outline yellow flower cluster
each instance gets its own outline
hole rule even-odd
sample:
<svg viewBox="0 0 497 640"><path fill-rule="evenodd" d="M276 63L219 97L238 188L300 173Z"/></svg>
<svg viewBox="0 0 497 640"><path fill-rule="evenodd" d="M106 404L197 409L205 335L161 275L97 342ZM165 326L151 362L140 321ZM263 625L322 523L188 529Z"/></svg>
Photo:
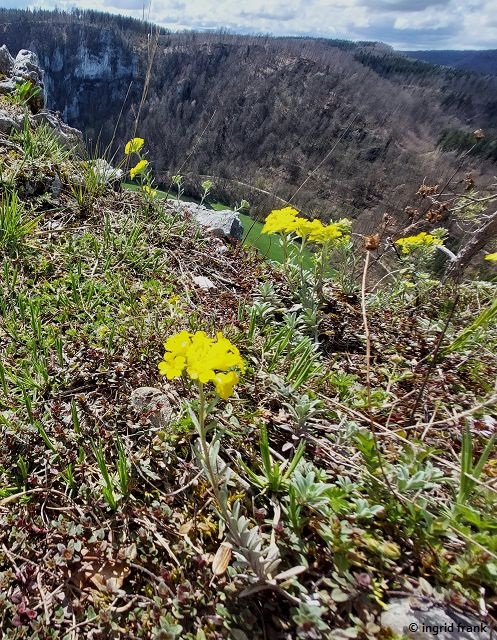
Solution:
<svg viewBox="0 0 497 640"><path fill-rule="evenodd" d="M497 252L495 253L488 254L485 256L485 260L492 261L497 261Z"/></svg>
<svg viewBox="0 0 497 640"><path fill-rule="evenodd" d="M131 179L133 179L138 175L143 174L148 164L148 160L142 159L134 167L130 169L130 175Z"/></svg>
<svg viewBox="0 0 497 640"><path fill-rule="evenodd" d="M271 211L267 217L264 225L262 229L262 233L270 234L272 233L289 232L293 231L295 225L295 221L298 214L296 210L291 207L286 207L281 209Z"/></svg>
<svg viewBox="0 0 497 640"><path fill-rule="evenodd" d="M157 191L148 185L143 185L142 187L142 191L148 196L152 198L156 197Z"/></svg>
<svg viewBox="0 0 497 640"><path fill-rule="evenodd" d="M128 141L126 145L125 146L125 153L126 155L130 155L134 153L138 153L140 151L144 144L144 139L136 137Z"/></svg>
<svg viewBox="0 0 497 640"><path fill-rule="evenodd" d="M197 380L202 383L213 382L218 395L225 400L233 394L233 389L240 379L235 367L242 372L246 368L238 350L221 332L217 333L215 339L209 338L205 332L199 330L194 334L186 331L182 331L170 337L164 344L165 350L164 359L158 365L160 373L170 379L180 377L185 371L192 380Z"/></svg>
<svg viewBox="0 0 497 640"><path fill-rule="evenodd" d="M299 218L296 210L291 207L286 207L278 210L273 210L267 217L261 232L269 234L274 233L293 233L312 242L323 244L327 242L341 238L350 233L351 224L349 220L343 219L337 222L327 225L323 225L321 221L317 219L311 221L304 218Z"/></svg>
<svg viewBox="0 0 497 640"><path fill-rule="evenodd" d="M403 254L408 254L417 249L424 247L434 247L443 245L442 240L426 232L421 232L416 235L398 239L394 242L400 247Z"/></svg>

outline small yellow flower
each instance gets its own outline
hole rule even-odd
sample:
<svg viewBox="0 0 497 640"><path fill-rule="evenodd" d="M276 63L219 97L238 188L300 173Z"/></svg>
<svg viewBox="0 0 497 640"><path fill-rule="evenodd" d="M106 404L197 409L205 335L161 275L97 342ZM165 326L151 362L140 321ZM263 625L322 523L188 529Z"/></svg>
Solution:
<svg viewBox="0 0 497 640"><path fill-rule="evenodd" d="M312 241L320 237L323 229L323 226L320 220L316 219L311 221L304 218L301 218L296 221L294 230L297 235L303 238L307 238Z"/></svg>
<svg viewBox="0 0 497 640"><path fill-rule="evenodd" d="M148 185L143 185L142 187L142 191L148 196L152 198L153 198L156 196L157 192L156 190L152 188Z"/></svg>
<svg viewBox="0 0 497 640"><path fill-rule="evenodd" d="M186 350L190 347L192 334L184 330L168 338L164 345L165 349L177 355L186 355Z"/></svg>
<svg viewBox="0 0 497 640"><path fill-rule="evenodd" d="M125 154L127 155L131 155L132 153L136 153L140 151L144 144L144 139L136 137L136 138L129 140L125 146Z"/></svg>
<svg viewBox="0 0 497 640"><path fill-rule="evenodd" d="M181 376L185 371L192 380L197 380L201 383L213 382L220 397L225 400L233 393L233 389L240 379L234 368L242 372L246 368L238 350L221 332L217 333L216 338L210 338L204 331L198 331L194 334L184 331L170 337L164 344L166 350L163 361L158 364L160 373L170 379Z"/></svg>
<svg viewBox="0 0 497 640"><path fill-rule="evenodd" d="M398 239L394 243L400 246L402 254L408 254L417 249L423 247L434 248L443 245L442 240L426 232L421 232L416 235Z"/></svg>
<svg viewBox="0 0 497 640"><path fill-rule="evenodd" d="M488 253L485 257L485 260L492 261L497 261L497 252L489 254Z"/></svg>
<svg viewBox="0 0 497 640"><path fill-rule="evenodd" d="M148 164L147 160L143 159L138 162L134 167L130 169L130 175L131 179L133 179L138 175L143 174Z"/></svg>
<svg viewBox="0 0 497 640"><path fill-rule="evenodd" d="M228 373L223 373L217 374L214 380L216 391L220 397L224 400L228 399L233 393L234 387L239 381L239 377L237 373L232 371Z"/></svg>
<svg viewBox="0 0 497 640"><path fill-rule="evenodd" d="M96 332L98 340L102 340L105 335L110 332L110 328L105 325L100 325L102 326L99 326Z"/></svg>
<svg viewBox="0 0 497 640"><path fill-rule="evenodd" d="M284 232L288 233L294 230L298 213L293 207L287 207L280 209L271 211L268 215L261 232L267 234Z"/></svg>
<svg viewBox="0 0 497 640"><path fill-rule="evenodd" d="M165 353L163 361L159 363L158 367L161 374L166 376L168 380L181 376L185 366L186 361L185 357L176 355L172 353Z"/></svg>

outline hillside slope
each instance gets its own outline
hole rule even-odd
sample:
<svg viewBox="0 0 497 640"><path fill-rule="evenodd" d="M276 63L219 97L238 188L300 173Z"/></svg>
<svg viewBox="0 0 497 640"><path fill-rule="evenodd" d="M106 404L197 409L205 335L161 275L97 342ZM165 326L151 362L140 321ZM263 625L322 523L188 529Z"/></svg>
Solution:
<svg viewBox="0 0 497 640"><path fill-rule="evenodd" d="M465 71L472 71L489 75L497 75L497 50L429 50L403 51L408 57L434 64L446 66Z"/></svg>
<svg viewBox="0 0 497 640"><path fill-rule="evenodd" d="M433 268L436 255L446 256L442 231L395 239L368 237L361 249L349 240L358 227L345 219L328 225L304 219L288 206L266 216L266 233L283 248L283 265L269 264L232 238L228 243L195 224L185 204L157 197L154 174L146 163L147 141L136 137L117 150L114 169L100 159L83 160L79 134L41 107L36 57L24 51L14 59L0 48L1 70L9 87L0 104L0 638L18 640L85 638L96 640L399 640L412 625L462 625L483 630L475 637L488 640L497 622L497 455L497 282L436 280ZM135 181L136 191L122 191L119 169ZM381 259L385 272L378 279L368 267ZM497 252L485 255L496 279ZM462 631L456 640L474 640L475 632ZM13 79L35 78L38 85L16 84Z"/></svg>
<svg viewBox="0 0 497 640"><path fill-rule="evenodd" d="M186 174L186 191L196 194L201 175L214 176L218 199L231 203L242 198L269 206L265 191L305 207L307 213L326 217L341 212L361 218L362 228L373 231L386 211L405 221L404 208L410 204L423 178L430 183L441 183L459 166L455 154L468 149L466 135L481 127L487 131L486 146L479 145L461 169L473 171L484 187L495 173L495 117L497 105L497 79L453 71L410 60L377 43L354 44L341 41L200 34L159 34L155 48L155 36L148 40L148 25L91 12L76 12L71 15L34 12L0 11L4 26L1 36L12 51L24 47L34 48L46 70L50 104L102 149L114 138L114 149L132 133L136 114L140 112L139 133L150 142L150 158L160 180L167 188L172 174ZM145 102L140 103L149 60L151 64ZM447 131L457 143L439 148L438 143L446 139ZM243 187L240 182L260 190Z"/></svg>

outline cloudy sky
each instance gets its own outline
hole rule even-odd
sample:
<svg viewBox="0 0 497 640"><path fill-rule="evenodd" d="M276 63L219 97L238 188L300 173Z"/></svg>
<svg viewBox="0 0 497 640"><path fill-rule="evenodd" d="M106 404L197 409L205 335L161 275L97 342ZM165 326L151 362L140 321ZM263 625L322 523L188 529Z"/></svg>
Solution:
<svg viewBox="0 0 497 640"><path fill-rule="evenodd" d="M174 30L192 29L203 30L225 28L240 33L258 33L278 35L305 35L356 40L380 40L400 49L468 49L497 48L497 0L214 0L0 0L0 6L55 8L68 9L72 7L90 8L142 18L143 14L152 21Z"/></svg>

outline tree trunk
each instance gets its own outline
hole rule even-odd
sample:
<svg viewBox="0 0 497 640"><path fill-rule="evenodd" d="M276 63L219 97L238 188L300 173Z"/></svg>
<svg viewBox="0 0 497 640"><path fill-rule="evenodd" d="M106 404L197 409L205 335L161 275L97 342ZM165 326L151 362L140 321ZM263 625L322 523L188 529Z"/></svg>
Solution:
<svg viewBox="0 0 497 640"><path fill-rule="evenodd" d="M497 210L489 216L487 222L473 233L471 240L461 249L457 255L455 260L449 263L446 271L445 276L449 278L455 279L459 278L470 261L489 241L495 235L497 235Z"/></svg>

